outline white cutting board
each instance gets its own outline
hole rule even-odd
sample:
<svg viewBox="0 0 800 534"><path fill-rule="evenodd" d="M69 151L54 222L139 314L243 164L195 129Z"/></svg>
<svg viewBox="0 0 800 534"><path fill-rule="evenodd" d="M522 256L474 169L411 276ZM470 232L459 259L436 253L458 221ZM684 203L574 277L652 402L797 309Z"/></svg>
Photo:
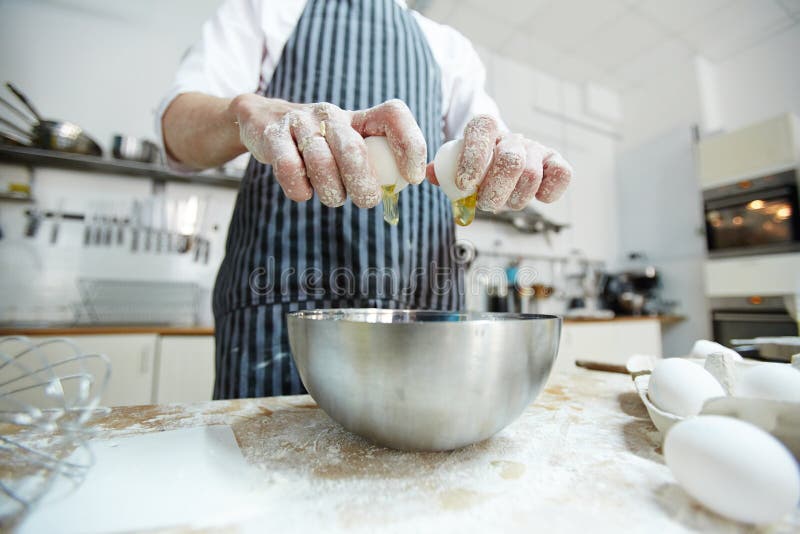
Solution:
<svg viewBox="0 0 800 534"><path fill-rule="evenodd" d="M41 533L46 532L81 533L125 531L138 531L177 526L194 526L231 525L256 514L255 470L246 464L229 425L218 425L152 433L90 443L96 459L83 483L75 489L70 481L59 479L22 523L19 533Z"/></svg>

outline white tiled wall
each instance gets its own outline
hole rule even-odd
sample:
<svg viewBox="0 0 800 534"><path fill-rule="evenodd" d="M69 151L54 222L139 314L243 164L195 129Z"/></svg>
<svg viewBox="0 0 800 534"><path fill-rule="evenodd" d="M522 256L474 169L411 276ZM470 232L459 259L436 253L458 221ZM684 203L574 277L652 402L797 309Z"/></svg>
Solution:
<svg viewBox="0 0 800 534"><path fill-rule="evenodd" d="M692 146L692 133L687 125L669 131L620 154L618 161L618 200L624 209L620 209L620 238L623 254L632 251L643 252L651 263L658 266L662 279L664 297L680 302L677 313L688 317L688 321L666 328L664 334L664 353L668 355L686 354L691 345L690 341L708 336L710 331L702 278L702 263L705 253L705 243L702 233L703 221L699 190L695 173Z"/></svg>
<svg viewBox="0 0 800 534"><path fill-rule="evenodd" d="M182 255L139 251L131 252L129 233L124 235L124 245L83 245L85 223L66 221L60 222L57 243L50 242L53 219L43 221L35 237L25 237L25 210L35 207L43 211L56 210L87 215L100 214L129 216L132 200L148 198L152 192L153 183L145 179L42 168L36 168L32 180L32 194L37 204L4 202L0 218L4 236L0 243L0 269L3 273L0 285L3 302L1 320L11 320L23 317L27 320L71 321L73 313L69 304L78 301L78 278L150 281L170 281L195 282L203 288L200 316L204 323L211 323L209 294L223 253L227 228L236 194L235 190L183 184L168 184L164 192L167 198L184 199L195 196L208 202L206 234L211 241L209 263L195 262L192 253ZM10 171L19 176L18 168L0 165L0 177ZM10 303L16 303L16 312L8 310Z"/></svg>
<svg viewBox="0 0 800 534"><path fill-rule="evenodd" d="M561 80L510 59L479 49L479 53L487 67L487 90L494 97L509 128L559 150L571 163L575 170L573 183L560 201L550 205L535 202L535 207L555 222L570 224L569 228L552 237L549 244L543 236L521 234L512 228L479 220L467 228L459 228L459 235L474 242L478 247L543 255L563 255L574 249L581 249L590 258L612 263L618 258L617 205L614 181L616 141L615 132L617 126L613 120L598 118L602 116L617 118L620 112L620 104L614 92L598 86L592 88Z"/></svg>
<svg viewBox="0 0 800 534"><path fill-rule="evenodd" d="M715 65L716 85L719 89L720 112L724 129L730 131L788 111L800 116L800 70L797 66L797 52L800 48L800 25L795 25L750 48Z"/></svg>

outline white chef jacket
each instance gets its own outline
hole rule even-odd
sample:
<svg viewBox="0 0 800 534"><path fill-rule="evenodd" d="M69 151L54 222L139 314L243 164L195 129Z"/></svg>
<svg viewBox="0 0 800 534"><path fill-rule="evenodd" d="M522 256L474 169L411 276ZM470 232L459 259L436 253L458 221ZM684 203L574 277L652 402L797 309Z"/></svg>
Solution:
<svg viewBox="0 0 800 534"><path fill-rule="evenodd" d="M203 25L201 38L187 53L180 64L173 84L157 110L156 117L157 138L163 142L161 127L161 117L173 99L182 93L199 92L215 96L229 98L245 93L252 93L270 80L285 46L305 7L307 0L226 0L211 19ZM468 121L476 114L489 114L501 121L497 105L484 89L486 71L477 53L467 38L452 28L437 23L414 11L412 14L426 37L433 55L441 70L442 104L445 138L450 139L460 137ZM182 167L178 162L170 161L170 165L178 169ZM405 1L395 0L405 7Z"/></svg>

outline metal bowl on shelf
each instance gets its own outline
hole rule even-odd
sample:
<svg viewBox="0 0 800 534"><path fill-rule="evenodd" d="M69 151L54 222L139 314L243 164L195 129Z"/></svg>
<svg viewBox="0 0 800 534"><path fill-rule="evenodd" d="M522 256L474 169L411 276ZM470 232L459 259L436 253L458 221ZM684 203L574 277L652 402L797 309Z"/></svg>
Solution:
<svg viewBox="0 0 800 534"><path fill-rule="evenodd" d="M113 136L112 143L112 153L115 159L145 163L156 163L161 161L160 149L155 142L142 138L117 134Z"/></svg>
<svg viewBox="0 0 800 534"><path fill-rule="evenodd" d="M78 126L70 122L46 120L41 120L33 127L34 138L36 146L47 149L78 154L102 157L102 148Z"/></svg>
<svg viewBox="0 0 800 534"><path fill-rule="evenodd" d="M288 315L288 332L293 357L304 385L321 409L345 428L383 446L405 450L451 450L487 439L514 421L539 393L547 380L559 346L561 319L555 316L503 313L466 313L427 311L360 309L330 309L294 312Z"/></svg>
<svg viewBox="0 0 800 534"><path fill-rule="evenodd" d="M8 81L5 86L27 109L30 115L26 114L0 96L0 103L18 118L28 125L29 131L3 118L3 124L13 130L13 135L9 136L7 131L1 136L7 141L13 141L16 145L29 146L58 151L102 157L102 149L79 125L66 121L44 119L25 93Z"/></svg>

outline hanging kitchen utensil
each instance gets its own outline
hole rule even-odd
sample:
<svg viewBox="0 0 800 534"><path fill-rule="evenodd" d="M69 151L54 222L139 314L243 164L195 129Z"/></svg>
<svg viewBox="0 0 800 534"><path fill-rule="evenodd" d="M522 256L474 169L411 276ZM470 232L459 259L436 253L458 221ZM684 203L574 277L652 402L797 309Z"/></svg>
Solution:
<svg viewBox="0 0 800 534"><path fill-rule="evenodd" d="M53 214L53 218L51 230L50 241L51 245L55 245L57 241L58 237L61 220L63 214L64 200L65 199L61 198L58 203L56 212Z"/></svg>
<svg viewBox="0 0 800 534"><path fill-rule="evenodd" d="M33 140L35 145L41 148L86 155L102 156L102 150L99 145L78 126L70 122L44 119L26 96L11 83L7 81L6 86L25 106L36 117L36 121L33 125Z"/></svg>
<svg viewBox="0 0 800 534"><path fill-rule="evenodd" d="M149 198L144 201L144 207L142 219L143 224L147 224L144 229L145 235L145 239L144 250L150 252L152 245L153 221L153 202L152 198Z"/></svg>
<svg viewBox="0 0 800 534"><path fill-rule="evenodd" d="M92 231L92 227L90 222L90 218L87 211L87 214L84 220L84 222L83 247L87 247L91 245Z"/></svg>
<svg viewBox="0 0 800 534"><path fill-rule="evenodd" d="M138 200L134 200L132 206L130 219L131 223L130 225L131 229L131 252L137 252L139 247L139 240L141 221L141 205Z"/></svg>
<svg viewBox="0 0 800 534"><path fill-rule="evenodd" d="M113 243L112 239L113 237L113 232L114 228L112 222L112 217L107 215L103 217L104 233L104 244L107 246L111 246Z"/></svg>
<svg viewBox="0 0 800 534"><path fill-rule="evenodd" d="M42 217L41 213L37 210L33 210L28 213L28 221L25 230L25 236L30 238L34 238L38 231L39 227L41 223Z"/></svg>
<svg viewBox="0 0 800 534"><path fill-rule="evenodd" d="M154 196L154 201L152 213L152 225L155 236L155 251L159 253L162 251L163 240L164 236L163 230L164 226L164 214L163 199L161 195ZM158 221L157 225L155 221Z"/></svg>
<svg viewBox="0 0 800 534"><path fill-rule="evenodd" d="M124 221L122 218L114 217L113 220L117 227L117 245L124 245Z"/></svg>
<svg viewBox="0 0 800 534"><path fill-rule="evenodd" d="M101 245L103 240L103 230L101 217L98 212L93 215L94 237L93 241L95 245Z"/></svg>
<svg viewBox="0 0 800 534"><path fill-rule="evenodd" d="M166 252L171 254L175 249L175 237L177 233L175 230L176 224L176 204L171 200L165 200L164 205L164 219L165 223L164 227L166 236L165 238L166 246Z"/></svg>
<svg viewBox="0 0 800 534"><path fill-rule="evenodd" d="M202 242L202 238L197 237L195 241L194 246L194 261L195 263L199 262L201 255Z"/></svg>

